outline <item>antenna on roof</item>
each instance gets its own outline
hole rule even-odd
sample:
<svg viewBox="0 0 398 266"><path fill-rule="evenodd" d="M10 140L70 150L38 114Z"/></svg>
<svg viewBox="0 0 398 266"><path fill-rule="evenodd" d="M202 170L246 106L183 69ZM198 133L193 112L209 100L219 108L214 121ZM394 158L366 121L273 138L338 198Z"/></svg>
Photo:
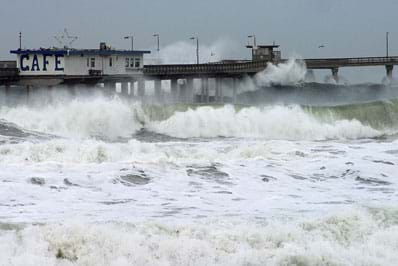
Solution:
<svg viewBox="0 0 398 266"><path fill-rule="evenodd" d="M58 42L61 46L61 47L68 48L72 48L72 44L77 40L78 40L78 38L77 36L73 36L69 35L69 33L67 29L65 28L62 34L58 36L54 36L54 37Z"/></svg>

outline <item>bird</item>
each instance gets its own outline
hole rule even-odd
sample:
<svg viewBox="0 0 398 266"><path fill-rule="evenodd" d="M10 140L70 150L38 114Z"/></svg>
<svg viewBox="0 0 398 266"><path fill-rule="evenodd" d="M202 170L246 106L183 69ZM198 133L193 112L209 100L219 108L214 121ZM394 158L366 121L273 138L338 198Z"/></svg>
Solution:
<svg viewBox="0 0 398 266"><path fill-rule="evenodd" d="M325 48L325 45L319 45L318 48Z"/></svg>

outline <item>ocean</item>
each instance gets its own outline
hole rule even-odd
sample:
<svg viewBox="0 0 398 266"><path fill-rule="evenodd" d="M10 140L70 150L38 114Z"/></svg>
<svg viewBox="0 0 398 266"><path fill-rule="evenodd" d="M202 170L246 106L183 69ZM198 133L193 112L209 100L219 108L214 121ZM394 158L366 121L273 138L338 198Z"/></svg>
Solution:
<svg viewBox="0 0 398 266"><path fill-rule="evenodd" d="M52 95L50 100L39 95L31 102L4 99L0 108L0 265L97 265L398 265L398 88L376 84L340 85L311 83L298 86L274 86L247 91L239 95L239 104L184 104L148 102L97 93L71 96L61 93Z"/></svg>

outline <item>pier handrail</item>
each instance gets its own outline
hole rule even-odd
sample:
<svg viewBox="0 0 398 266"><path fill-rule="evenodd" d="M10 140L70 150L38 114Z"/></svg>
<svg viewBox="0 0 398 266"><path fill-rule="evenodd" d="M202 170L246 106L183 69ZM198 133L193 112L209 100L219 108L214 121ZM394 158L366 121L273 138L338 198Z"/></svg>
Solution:
<svg viewBox="0 0 398 266"><path fill-rule="evenodd" d="M149 75L163 75L182 74L180 75L189 74L201 74L216 73L220 74L235 73L254 73L266 68L268 61L251 61L247 62L236 62L196 64L175 64L153 65L144 65L144 74ZM393 56L391 57L363 57L341 58L304 59L297 59L300 61L304 62L308 69L326 69L342 67L359 66L368 66L391 65L398 65L398 56ZM278 62L283 63L287 62L287 59L283 59Z"/></svg>

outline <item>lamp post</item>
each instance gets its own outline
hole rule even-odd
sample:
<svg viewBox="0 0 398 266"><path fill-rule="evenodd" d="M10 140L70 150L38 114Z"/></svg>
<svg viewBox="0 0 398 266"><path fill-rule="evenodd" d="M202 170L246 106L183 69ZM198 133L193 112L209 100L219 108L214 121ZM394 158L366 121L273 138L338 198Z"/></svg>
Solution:
<svg viewBox="0 0 398 266"><path fill-rule="evenodd" d="M19 49L22 50L22 32L19 32Z"/></svg>
<svg viewBox="0 0 398 266"><path fill-rule="evenodd" d="M252 35L248 35L249 40L251 38L253 38L253 47L254 49L257 45L256 42L256 38L255 34Z"/></svg>
<svg viewBox="0 0 398 266"><path fill-rule="evenodd" d="M129 35L131 36L125 36L124 39L131 39L131 51L135 50L134 49L134 39L133 35Z"/></svg>
<svg viewBox="0 0 398 266"><path fill-rule="evenodd" d="M389 32L386 32L386 57L389 57Z"/></svg>
<svg viewBox="0 0 398 266"><path fill-rule="evenodd" d="M197 45L196 50L197 64L199 64L199 38L197 37L192 37L189 39L194 40L196 39L196 47Z"/></svg>
<svg viewBox="0 0 398 266"><path fill-rule="evenodd" d="M160 38L159 34L154 34L153 37L155 37L157 40L157 52L161 51L160 50Z"/></svg>

